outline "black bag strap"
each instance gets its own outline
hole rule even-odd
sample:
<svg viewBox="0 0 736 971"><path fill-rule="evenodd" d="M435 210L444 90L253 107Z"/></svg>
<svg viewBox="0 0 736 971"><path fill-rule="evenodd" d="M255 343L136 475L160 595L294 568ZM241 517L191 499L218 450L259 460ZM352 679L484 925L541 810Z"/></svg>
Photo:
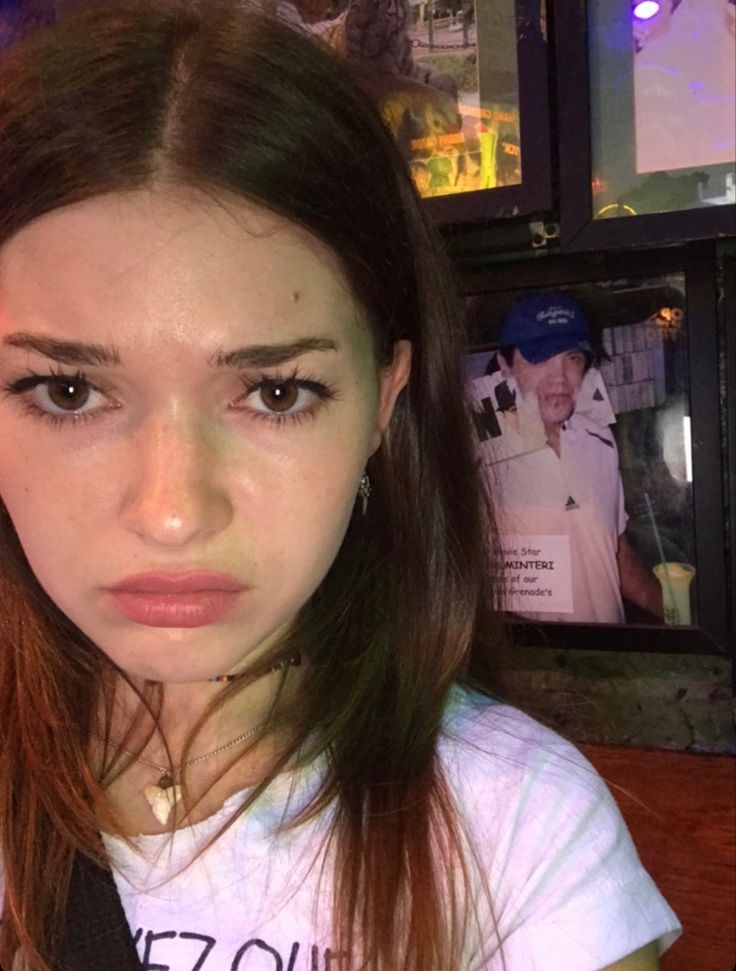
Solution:
<svg viewBox="0 0 736 971"><path fill-rule="evenodd" d="M54 957L54 965L62 971L143 971L111 871L104 868L77 852L73 866L66 914L65 935Z"/></svg>

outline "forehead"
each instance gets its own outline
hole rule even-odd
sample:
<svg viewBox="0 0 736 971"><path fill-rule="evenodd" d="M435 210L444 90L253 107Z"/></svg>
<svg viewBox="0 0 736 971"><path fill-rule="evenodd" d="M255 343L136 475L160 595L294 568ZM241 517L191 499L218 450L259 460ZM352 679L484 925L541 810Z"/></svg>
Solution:
<svg viewBox="0 0 736 971"><path fill-rule="evenodd" d="M571 348L553 355L539 362L530 362L523 354L520 348L515 348L514 359L513 361L514 365L524 366L528 368L544 368L556 362L561 359L569 359L571 358L585 362L585 354L577 348Z"/></svg>
<svg viewBox="0 0 736 971"><path fill-rule="evenodd" d="M205 347L247 331L250 339L264 342L274 337L274 329L291 338L316 327L351 332L362 315L348 287L336 256L307 232L264 209L240 200L216 199L181 189L109 194L59 209L30 223L0 249L0 329L54 329L81 337L117 337L138 347L169 341L197 340Z"/></svg>

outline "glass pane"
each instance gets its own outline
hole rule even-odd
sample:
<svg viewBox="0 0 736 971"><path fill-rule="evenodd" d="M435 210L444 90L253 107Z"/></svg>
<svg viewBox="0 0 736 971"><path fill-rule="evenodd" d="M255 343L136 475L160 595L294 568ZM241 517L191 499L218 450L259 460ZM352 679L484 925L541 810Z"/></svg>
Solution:
<svg viewBox="0 0 736 971"><path fill-rule="evenodd" d="M371 92L409 165L419 192L427 198L521 183L521 168L518 65L515 0L292 0L281 0L279 8L306 22L338 52L363 65L369 71Z"/></svg>
<svg viewBox="0 0 736 971"><path fill-rule="evenodd" d="M482 464L494 496L503 554L507 611L542 622L694 624L695 565L685 286L682 273L653 278L589 283L548 291L523 291L534 300L517 303L520 293L480 294L468 303L472 329L482 342L465 360ZM587 371L579 358L582 354L595 363Z"/></svg>
<svg viewBox="0 0 736 971"><path fill-rule="evenodd" d="M647 0L638 4L629 0L588 3L591 83L593 210L596 219L736 203L736 7L733 0Z"/></svg>
<svg viewBox="0 0 736 971"><path fill-rule="evenodd" d="M389 118L422 196L435 196L521 183L521 164L515 0L412 0L413 18L409 32L416 69L415 75L425 86L423 91L398 82L393 97L399 100L399 117L389 110Z"/></svg>

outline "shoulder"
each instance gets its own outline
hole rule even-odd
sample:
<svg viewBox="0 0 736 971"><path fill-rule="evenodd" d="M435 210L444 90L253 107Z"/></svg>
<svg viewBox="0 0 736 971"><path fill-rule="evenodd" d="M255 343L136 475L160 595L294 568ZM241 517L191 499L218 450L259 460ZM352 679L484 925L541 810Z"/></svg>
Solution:
<svg viewBox="0 0 736 971"><path fill-rule="evenodd" d="M517 708L461 688L455 688L448 704L440 750L441 763L459 812L481 846L496 846L495 866L503 865L505 880L517 885L542 866L551 865L555 856L575 858L578 865L629 835L617 806L599 772L571 742Z"/></svg>
<svg viewBox="0 0 736 971"><path fill-rule="evenodd" d="M472 798L474 792L482 792L485 801L494 794L507 805L510 797L532 787L536 789L535 800L541 791L567 793L571 799L600 798L607 787L593 766L572 743L518 708L456 685L452 690L446 710L440 747L440 755L444 770L452 782L461 803Z"/></svg>
<svg viewBox="0 0 736 971"><path fill-rule="evenodd" d="M519 708L498 699L455 683L450 692L444 714L441 745L449 749L475 751L480 758L495 755L503 759L513 755L516 766L529 768L535 764L547 761L548 756L571 755L577 760L586 762L585 758L572 743Z"/></svg>
<svg viewBox="0 0 736 971"><path fill-rule="evenodd" d="M474 855L491 890L499 932L512 967L543 968L553 971L597 971L657 938L661 952L679 936L681 926L640 861L620 811L601 775L572 743L517 708L457 687L450 696L439 751L441 764ZM560 956L549 964L550 953Z"/></svg>

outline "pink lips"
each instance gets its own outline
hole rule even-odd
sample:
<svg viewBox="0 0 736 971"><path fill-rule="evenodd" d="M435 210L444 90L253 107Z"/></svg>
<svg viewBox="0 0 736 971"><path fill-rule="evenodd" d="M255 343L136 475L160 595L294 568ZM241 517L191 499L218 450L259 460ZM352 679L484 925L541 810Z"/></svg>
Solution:
<svg viewBox="0 0 736 971"><path fill-rule="evenodd" d="M231 575L214 571L194 571L180 574L155 572L143 573L128 577L108 590L116 609L129 620L147 626L193 628L213 623L230 613L237 605L240 594L247 588Z"/></svg>

